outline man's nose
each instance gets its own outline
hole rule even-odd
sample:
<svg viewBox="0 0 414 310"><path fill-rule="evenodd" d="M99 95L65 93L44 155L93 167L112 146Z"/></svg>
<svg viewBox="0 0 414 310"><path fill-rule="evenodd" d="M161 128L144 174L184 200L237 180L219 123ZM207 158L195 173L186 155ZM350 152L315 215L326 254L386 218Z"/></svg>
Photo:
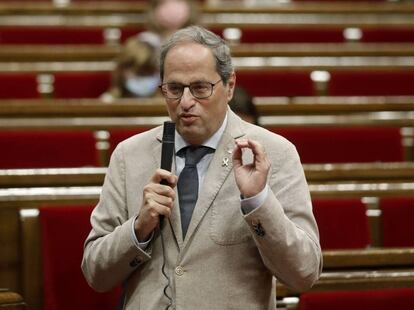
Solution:
<svg viewBox="0 0 414 310"><path fill-rule="evenodd" d="M183 94L180 101L180 105L181 105L183 109L187 110L191 108L194 104L195 102L194 98L195 99L190 90L189 87L185 87L183 90Z"/></svg>

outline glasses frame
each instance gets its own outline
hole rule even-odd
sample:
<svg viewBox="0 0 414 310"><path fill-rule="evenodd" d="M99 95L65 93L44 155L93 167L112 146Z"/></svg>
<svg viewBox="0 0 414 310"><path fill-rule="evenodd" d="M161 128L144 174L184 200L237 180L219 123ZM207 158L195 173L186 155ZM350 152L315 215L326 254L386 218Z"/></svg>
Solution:
<svg viewBox="0 0 414 310"><path fill-rule="evenodd" d="M189 89L192 96L197 99L206 99L212 96L214 89L214 88L218 83L222 81L222 79L220 79L214 83L208 82L202 81L204 82L196 82L188 84L172 83L164 83L158 86L160 87L161 92L166 99L175 100L181 99L184 93L185 88L187 88ZM211 87L211 91L209 95L204 97L205 96L201 97L197 96L193 93L191 86L198 83L205 83L210 85ZM182 86L182 91L180 96L178 97L169 97L165 94L167 93L163 91L163 86L167 85L169 84L176 84Z"/></svg>

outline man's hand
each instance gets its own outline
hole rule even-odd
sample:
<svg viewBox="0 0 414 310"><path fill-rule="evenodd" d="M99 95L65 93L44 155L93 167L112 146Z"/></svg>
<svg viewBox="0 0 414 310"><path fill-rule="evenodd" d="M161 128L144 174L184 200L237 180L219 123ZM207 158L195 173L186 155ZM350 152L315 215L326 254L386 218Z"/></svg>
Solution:
<svg viewBox="0 0 414 310"><path fill-rule="evenodd" d="M267 177L270 167L270 163L267 157L264 149L262 145L256 141L248 139L246 140L237 140L233 154L233 163L236 183L242 195L246 198L255 196L265 188ZM249 164L243 164L242 155L242 149L246 149L244 148L250 149L254 155L253 163Z"/></svg>
<svg viewBox="0 0 414 310"><path fill-rule="evenodd" d="M139 242L142 242L146 240L154 229L159 225L159 221L160 215L162 215L169 218L171 214L171 210L175 199L175 192L173 189L177 183L178 177L163 169L158 169L152 177L150 183L144 187L143 196L143 204L138 217L135 223L135 233ZM163 179L167 181L169 185L165 185L159 184Z"/></svg>

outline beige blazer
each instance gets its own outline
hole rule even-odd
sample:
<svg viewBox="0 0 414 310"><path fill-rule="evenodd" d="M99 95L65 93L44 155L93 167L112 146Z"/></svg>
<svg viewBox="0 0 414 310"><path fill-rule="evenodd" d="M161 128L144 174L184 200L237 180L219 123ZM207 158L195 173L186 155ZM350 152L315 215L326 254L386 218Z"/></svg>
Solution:
<svg viewBox="0 0 414 310"><path fill-rule="evenodd" d="M259 127L245 122L229 110L228 125L211 162L185 238L182 237L178 199L176 199L171 218L162 230L165 242L166 270L171 280L171 288L167 290L174 299L174 309L181 310L275 309L276 279L297 290L307 290L319 277L322 266L322 259L317 226L312 211L310 195L301 164L295 147L284 138ZM91 216L92 229L85 243L82 269L89 284L98 291L106 291L124 282L126 292L124 309L165 310L168 300L162 293L167 282L162 273L163 256L159 231L155 233L149 246L144 252L135 246L131 235L132 223L142 204L142 190L160 164L162 126L127 139L119 145L112 156L100 199ZM231 157L235 139L244 137L254 139L263 144L272 164L268 179L270 190L264 204L245 216L241 211L239 191L235 183ZM246 155L244 160L251 160L251 156Z"/></svg>

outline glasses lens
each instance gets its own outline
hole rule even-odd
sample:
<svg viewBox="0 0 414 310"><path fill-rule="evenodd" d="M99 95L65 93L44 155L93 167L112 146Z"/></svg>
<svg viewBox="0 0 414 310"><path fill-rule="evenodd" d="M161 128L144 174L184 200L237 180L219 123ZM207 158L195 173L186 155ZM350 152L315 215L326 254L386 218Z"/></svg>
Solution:
<svg viewBox="0 0 414 310"><path fill-rule="evenodd" d="M175 83L167 83L162 85L162 91L163 93L167 98L176 99L181 97L183 93L183 89L184 89L183 85Z"/></svg>
<svg viewBox="0 0 414 310"><path fill-rule="evenodd" d="M198 98L199 99L207 98L207 97L211 96L212 92L212 86L210 83L206 82L197 82L190 85L190 90L194 97Z"/></svg>

